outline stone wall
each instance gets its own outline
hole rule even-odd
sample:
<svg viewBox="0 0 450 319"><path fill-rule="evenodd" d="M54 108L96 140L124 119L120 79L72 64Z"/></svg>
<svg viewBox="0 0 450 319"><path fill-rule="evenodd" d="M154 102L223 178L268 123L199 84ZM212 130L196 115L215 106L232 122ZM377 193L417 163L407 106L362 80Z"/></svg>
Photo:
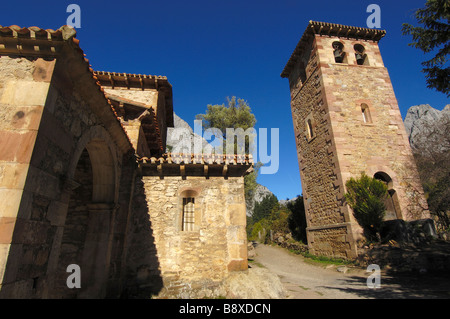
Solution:
<svg viewBox="0 0 450 319"><path fill-rule="evenodd" d="M322 73L315 44L311 43L313 48L307 60L299 61L290 77L291 89L291 104L294 127L296 137L301 179L308 227L307 232L309 246L311 252L319 255L332 256L347 258L353 256L347 236L351 232L348 228L347 221L342 211L341 202L343 194L339 181L339 173L335 148L332 143L333 139ZM305 73L308 78L298 81L301 73L300 68L306 68ZM308 128L308 119L311 123L314 136L309 137Z"/></svg>
<svg viewBox="0 0 450 319"><path fill-rule="evenodd" d="M130 222L130 233L127 259L129 284L137 288L129 291L130 296L141 297L155 294L175 296L187 288L192 289L219 285L230 271L247 270L246 219L243 177L209 177L211 178L187 176L185 180L181 177L163 177L143 176L136 179L132 218ZM182 198L186 196L195 196L195 225L193 231L182 231Z"/></svg>
<svg viewBox="0 0 450 319"><path fill-rule="evenodd" d="M339 166L343 184L351 177L357 176L364 171L370 176L374 176L378 172L384 172L393 180L389 188L395 190L399 208L397 214L390 217L408 220L427 218L427 214L424 210L426 203L401 115L387 69L384 67L377 42L323 37L317 37L318 51L320 58L324 84L328 102L334 140L337 151ZM332 43L337 40L344 44L347 57L347 64L334 63ZM353 47L357 44L361 44L365 47L367 56L367 65L357 65ZM367 105L370 113L371 121L364 123L361 107L362 103Z"/></svg>
<svg viewBox="0 0 450 319"><path fill-rule="evenodd" d="M102 262L96 264L97 258L87 262L94 251L100 251L96 258L109 256L113 246L112 239L116 233L112 226L116 216L127 214L129 199L119 197L118 190L122 183L127 183L125 178L121 180L122 158L126 150L121 147L126 136L123 131L111 133L105 127L112 125L120 130L119 121L115 123L104 121L105 107L107 112L111 112L106 100L93 79L82 81L71 73L71 67L84 69L72 59L71 65L63 58L49 60L17 58L2 56L0 60L1 113L0 176L0 197L5 204L0 216L1 249L0 264L0 296L7 298L53 298L74 297L74 292L66 287L66 267L70 264L79 264L82 269L84 288L91 275L99 279L88 290L77 291L75 295L89 297L107 296L107 283L110 266L108 257ZM79 176L80 167L79 162L90 162L92 172L89 176L91 185L82 197L76 199L78 189L85 181ZM114 244L123 247L123 233ZM68 212L73 212L65 223ZM127 185L131 188L131 177ZM78 239L82 244L74 245ZM122 134L122 141L116 138Z"/></svg>
<svg viewBox="0 0 450 319"><path fill-rule="evenodd" d="M398 218L408 220L427 218L426 203L391 82L387 71L383 63L377 42L329 36L316 35L307 42L306 46L297 56L296 64L289 69L289 80L291 91L291 105L308 226L307 231L309 247L312 252L320 255L349 258L357 257L357 242L361 237L361 229L344 199L346 181L351 177L357 177L363 171L370 176L381 175L386 178L391 196L390 203L394 212L390 218ZM333 43L338 41L342 44L345 55L344 63L336 63L334 55ZM364 65L357 64L354 47L357 43L365 47L366 59ZM365 122L361 111L367 107L369 111Z"/></svg>
<svg viewBox="0 0 450 319"><path fill-rule="evenodd" d="M39 59L34 61L23 58L11 58L3 55L0 59L0 141L0 199L2 203L2 208L0 212L0 283L1 295L7 295L15 297L28 297L31 291L39 289L41 281L45 276L46 268L51 247L48 244L48 238L54 234L49 221L53 217L47 210L54 208L50 197L58 182L50 174L32 165L32 155L34 146L38 137L38 132L50 84L50 79L53 71L54 61L46 61ZM36 178L39 174L43 178L41 183Z"/></svg>

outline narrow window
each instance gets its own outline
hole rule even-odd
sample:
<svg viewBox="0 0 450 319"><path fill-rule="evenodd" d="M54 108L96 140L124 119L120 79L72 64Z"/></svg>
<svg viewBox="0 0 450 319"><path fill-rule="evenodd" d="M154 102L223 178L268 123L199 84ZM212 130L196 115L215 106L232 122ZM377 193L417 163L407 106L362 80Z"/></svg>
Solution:
<svg viewBox="0 0 450 319"><path fill-rule="evenodd" d="M355 57L358 65L368 65L367 53L366 55L365 52L365 47L360 44L356 44L354 47L355 53Z"/></svg>
<svg viewBox="0 0 450 319"><path fill-rule="evenodd" d="M364 123L372 123L372 121L368 105L366 104L362 104L361 106L361 110Z"/></svg>
<svg viewBox="0 0 450 319"><path fill-rule="evenodd" d="M345 58L344 45L340 42L336 42L338 41L334 42L333 43L332 45L334 50L334 54L335 62L338 63L343 63L345 62Z"/></svg>
<svg viewBox="0 0 450 319"><path fill-rule="evenodd" d="M308 138L309 140L313 138L314 136L314 132L312 123L311 119L308 119L307 122L307 130Z"/></svg>
<svg viewBox="0 0 450 319"><path fill-rule="evenodd" d="M186 197L188 198L183 198L183 226L182 230L185 231L193 231L194 229L195 217L195 202L193 197Z"/></svg>

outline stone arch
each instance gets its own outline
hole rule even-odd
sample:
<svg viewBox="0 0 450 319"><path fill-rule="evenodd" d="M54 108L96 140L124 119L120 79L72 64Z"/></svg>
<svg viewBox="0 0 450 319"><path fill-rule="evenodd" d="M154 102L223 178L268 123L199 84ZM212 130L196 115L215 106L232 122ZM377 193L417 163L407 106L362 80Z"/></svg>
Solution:
<svg viewBox="0 0 450 319"><path fill-rule="evenodd" d="M116 203L118 194L119 162L116 147L108 133L102 126L94 126L81 137L74 152L71 163L69 165L67 177L68 180L73 180L74 176L81 154L87 149L93 168L93 189L92 202L103 203Z"/></svg>
<svg viewBox="0 0 450 319"><path fill-rule="evenodd" d="M114 225L113 221L118 197L118 172L119 166L116 147L106 130L100 126L94 126L80 138L70 162L64 189L68 204L61 240L58 262L58 279L56 287L59 296L71 298L100 298L105 295L110 262L112 237ZM65 285L66 269L69 264L75 264L80 266L82 272L81 281L81 289L68 289Z"/></svg>
<svg viewBox="0 0 450 319"><path fill-rule="evenodd" d="M334 59L336 63L347 63L347 58L346 53L344 50L345 46L344 45L341 41L334 41L332 44Z"/></svg>
<svg viewBox="0 0 450 319"><path fill-rule="evenodd" d="M369 65L367 54L365 53L366 49L365 48L362 44L358 43L354 45L355 57L356 61L358 65Z"/></svg>
<svg viewBox="0 0 450 319"><path fill-rule="evenodd" d="M372 176L375 178L383 182L387 185L388 191L388 195L385 201L386 213L385 220L401 219L401 212L397 192L394 187L394 182L390 175L383 171L378 171Z"/></svg>

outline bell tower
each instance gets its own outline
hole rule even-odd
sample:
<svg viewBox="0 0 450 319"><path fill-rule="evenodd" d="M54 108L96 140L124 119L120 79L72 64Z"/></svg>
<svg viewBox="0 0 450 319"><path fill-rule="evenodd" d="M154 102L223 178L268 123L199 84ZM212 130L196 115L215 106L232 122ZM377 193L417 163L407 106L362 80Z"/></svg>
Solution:
<svg viewBox="0 0 450 319"><path fill-rule="evenodd" d="M422 187L389 75L381 56L378 43L387 33L383 30L354 27L335 24L310 21L307 28L286 65L281 76L289 79L292 113L307 222L308 244L312 254L352 259L358 255L358 242L362 237L362 230L344 199L346 181L351 177L358 177L361 172L384 181L388 185L389 196L386 200L386 219L416 220L429 217Z"/></svg>

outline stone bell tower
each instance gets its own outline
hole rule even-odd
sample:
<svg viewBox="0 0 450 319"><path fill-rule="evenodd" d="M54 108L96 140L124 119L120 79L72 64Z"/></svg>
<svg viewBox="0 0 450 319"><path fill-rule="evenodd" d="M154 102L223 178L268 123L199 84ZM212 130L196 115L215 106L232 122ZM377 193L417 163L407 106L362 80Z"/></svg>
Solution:
<svg viewBox="0 0 450 319"><path fill-rule="evenodd" d="M309 247L313 254L337 257L352 258L358 255L357 243L363 231L354 218L351 209L344 202L345 184L350 177L358 177L362 171L388 184L389 196L386 201L386 219L416 220L429 217L423 191L388 72L383 63L378 44L387 32L381 30L310 21L307 28L280 76L289 79L292 112L307 221L307 234Z"/></svg>

